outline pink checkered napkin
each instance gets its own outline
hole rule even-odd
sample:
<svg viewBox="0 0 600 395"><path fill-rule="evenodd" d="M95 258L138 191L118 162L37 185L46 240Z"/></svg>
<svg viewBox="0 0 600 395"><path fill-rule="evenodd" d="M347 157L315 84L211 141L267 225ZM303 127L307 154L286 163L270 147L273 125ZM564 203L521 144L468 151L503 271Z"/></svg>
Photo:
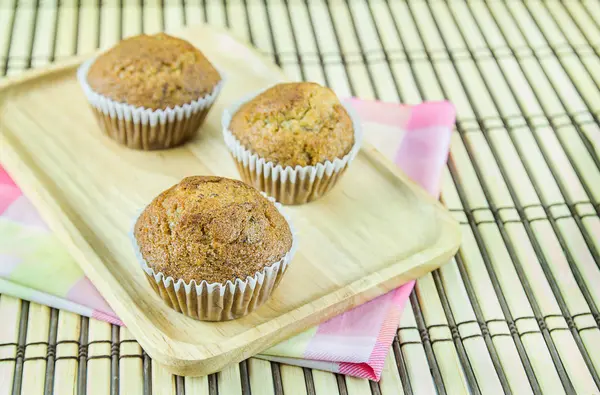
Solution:
<svg viewBox="0 0 600 395"><path fill-rule="evenodd" d="M341 373L379 381L386 357L395 335L402 310L414 286L412 281L392 291L265 351L257 357L280 362ZM455 109L449 102L434 102L411 106L401 106L396 104L354 99L350 101L358 113L363 123L366 139L398 165L407 175L422 186L433 196L438 197L441 176L448 156L451 134L455 119Z"/></svg>
<svg viewBox="0 0 600 395"><path fill-rule="evenodd" d="M0 166L0 293L10 295L120 325L122 324L56 238L49 230L29 201ZM379 380L387 354L396 332L401 312L415 283L411 282L399 288L304 332L265 351L257 357L291 364L331 371L375 380ZM364 122L364 137L434 196L438 196L440 177L448 155L451 131L455 118L454 106L446 102L426 103L414 106L350 99L351 103Z"/></svg>

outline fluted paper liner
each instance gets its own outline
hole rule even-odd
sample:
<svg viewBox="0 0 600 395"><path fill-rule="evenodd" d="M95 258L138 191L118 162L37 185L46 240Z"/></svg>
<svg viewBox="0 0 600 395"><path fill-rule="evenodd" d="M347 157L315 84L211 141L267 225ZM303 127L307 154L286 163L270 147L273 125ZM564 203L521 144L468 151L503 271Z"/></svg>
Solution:
<svg viewBox="0 0 600 395"><path fill-rule="evenodd" d="M189 103L171 108L155 110L117 102L95 92L87 82L87 74L95 59L89 59L80 66L77 72L77 77L104 134L116 141L130 148L144 150L166 149L183 144L194 136L202 124L223 86L223 77L221 72L221 80L215 87L212 93Z"/></svg>
<svg viewBox="0 0 600 395"><path fill-rule="evenodd" d="M229 129L232 117L241 106L264 91L263 90L243 99L224 111L222 117L222 130L225 143L235 161L242 180L269 195L282 204L302 204L312 201L321 197L334 187L358 152L362 141L362 127L351 106L344 105L345 108L352 120L354 132L354 144L348 154L341 158L336 158L332 161L326 161L313 166L282 167L260 157L255 153L245 148Z"/></svg>
<svg viewBox="0 0 600 395"><path fill-rule="evenodd" d="M293 257L297 247L297 236L294 228L289 218L281 209L281 205L275 202L273 198L267 197L276 207L286 220L292 233L292 247L282 259L266 267L252 276L248 276L245 280L237 279L223 283L211 283L193 280L187 283L182 279L175 279L170 276L166 276L161 272L157 272L148 265L142 256L133 231L137 217L130 234L138 262L144 271L151 286L169 307L187 316L204 321L224 321L239 318L250 313L266 301L278 285Z"/></svg>

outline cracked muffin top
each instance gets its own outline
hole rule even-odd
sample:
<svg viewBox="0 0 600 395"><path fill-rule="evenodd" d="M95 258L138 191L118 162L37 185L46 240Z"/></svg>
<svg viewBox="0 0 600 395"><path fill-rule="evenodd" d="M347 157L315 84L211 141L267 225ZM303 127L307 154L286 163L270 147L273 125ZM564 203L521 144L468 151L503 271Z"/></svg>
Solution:
<svg viewBox="0 0 600 395"><path fill-rule="evenodd" d="M265 159L285 167L307 166L344 157L351 149L354 143L354 132L351 119L333 91L316 83L301 82L303 83L286 83L275 85L246 103L233 115L229 129L245 148Z"/></svg>
<svg viewBox="0 0 600 395"><path fill-rule="evenodd" d="M177 280L182 278L187 282L195 279L198 284L203 280L222 283L239 278L245 280L247 276L253 276L264 268L282 259L292 246L292 234L288 223L271 202L252 187L240 181L211 176L196 176L186 178L160 194L146 207L135 224L134 234L142 256L151 268Z"/></svg>
<svg viewBox="0 0 600 395"><path fill-rule="evenodd" d="M139 35L123 40L114 47L99 56L90 67L86 81L95 92L118 102L154 109L164 109L183 105L211 93L221 78L218 72L201 52L187 41L160 33L155 35Z"/></svg>

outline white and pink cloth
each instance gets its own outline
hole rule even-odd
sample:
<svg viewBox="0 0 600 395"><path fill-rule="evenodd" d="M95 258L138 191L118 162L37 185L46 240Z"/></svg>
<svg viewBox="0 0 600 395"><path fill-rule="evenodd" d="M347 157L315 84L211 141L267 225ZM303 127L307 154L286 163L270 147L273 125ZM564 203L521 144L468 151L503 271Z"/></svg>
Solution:
<svg viewBox="0 0 600 395"><path fill-rule="evenodd" d="M39 216L35 209L0 165L0 293L17 297L119 325L123 325L65 249ZM387 353L394 338L402 310L414 285L414 281L289 339L265 351L256 357L312 368L326 370L379 381ZM410 106L379 102L349 99L363 123L364 138L396 163L410 177L421 185L433 196L438 196L440 178L447 158L455 115L454 107L449 102L433 102Z"/></svg>

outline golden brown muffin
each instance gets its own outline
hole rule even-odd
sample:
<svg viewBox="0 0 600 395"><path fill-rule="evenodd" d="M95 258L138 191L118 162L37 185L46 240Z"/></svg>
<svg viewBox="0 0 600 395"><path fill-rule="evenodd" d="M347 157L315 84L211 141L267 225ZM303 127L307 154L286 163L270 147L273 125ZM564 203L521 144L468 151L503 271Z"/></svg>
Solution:
<svg viewBox="0 0 600 395"><path fill-rule="evenodd" d="M201 52L187 41L160 33L155 35L141 35L126 39L98 57L91 66L87 76L88 85L96 92L118 102L154 109L163 109L191 102L211 93L221 78L218 72Z"/></svg>
<svg viewBox="0 0 600 395"><path fill-rule="evenodd" d="M245 280L247 276L253 276L264 268L282 259L292 246L292 236L288 223L273 204L255 189L240 181L211 176L197 176L186 178L154 199L137 220L133 231L142 255L149 267L177 280L182 278L187 282L195 279L198 284L203 280L222 283L238 278Z"/></svg>
<svg viewBox="0 0 600 395"><path fill-rule="evenodd" d="M354 143L354 132L351 119L333 91L314 83L279 83L246 103L233 115L229 129L245 148L265 159L285 167L307 166L344 157L351 149Z"/></svg>

